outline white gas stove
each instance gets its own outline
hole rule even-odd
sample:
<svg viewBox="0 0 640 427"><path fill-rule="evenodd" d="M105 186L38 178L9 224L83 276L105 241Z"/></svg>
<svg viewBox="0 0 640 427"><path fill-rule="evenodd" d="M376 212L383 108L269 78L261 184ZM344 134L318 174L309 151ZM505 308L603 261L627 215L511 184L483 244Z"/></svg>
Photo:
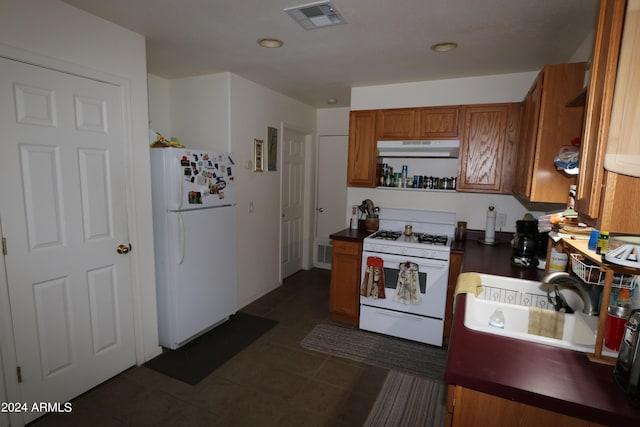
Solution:
<svg viewBox="0 0 640 427"><path fill-rule="evenodd" d="M385 291L385 299L360 296L360 328L389 335L436 345L442 345L442 340L451 244L453 239L456 219L455 212L406 210L402 209L383 209L379 213L379 231L364 239L363 246L361 281L365 279L365 273L369 258L381 259L383 264ZM402 264L411 263L417 267L420 294L419 303L407 304L398 301L395 297L399 274Z"/></svg>
<svg viewBox="0 0 640 427"><path fill-rule="evenodd" d="M372 252L394 254L425 258L449 260L450 249L454 234L456 218L455 212L406 210L407 209L381 209L379 215L379 230L363 240L363 250Z"/></svg>

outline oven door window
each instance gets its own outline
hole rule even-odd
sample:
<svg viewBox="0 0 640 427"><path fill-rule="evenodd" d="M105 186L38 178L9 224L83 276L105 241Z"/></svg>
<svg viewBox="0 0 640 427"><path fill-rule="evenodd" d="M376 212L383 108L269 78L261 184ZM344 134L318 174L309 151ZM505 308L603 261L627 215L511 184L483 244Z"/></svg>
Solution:
<svg viewBox="0 0 640 427"><path fill-rule="evenodd" d="M398 277L400 270L386 267L384 269L385 288L397 289ZM419 271L418 273L419 281L420 293L425 294L426 292L427 277L427 273Z"/></svg>

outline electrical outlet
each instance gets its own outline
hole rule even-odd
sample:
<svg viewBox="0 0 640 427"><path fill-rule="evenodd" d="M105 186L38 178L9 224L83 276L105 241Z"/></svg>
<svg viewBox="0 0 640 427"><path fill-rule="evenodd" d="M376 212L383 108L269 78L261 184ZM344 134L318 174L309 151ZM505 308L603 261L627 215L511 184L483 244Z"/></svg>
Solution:
<svg viewBox="0 0 640 427"><path fill-rule="evenodd" d="M497 215L496 222L496 226L500 228L506 226L506 214L504 213L498 213Z"/></svg>

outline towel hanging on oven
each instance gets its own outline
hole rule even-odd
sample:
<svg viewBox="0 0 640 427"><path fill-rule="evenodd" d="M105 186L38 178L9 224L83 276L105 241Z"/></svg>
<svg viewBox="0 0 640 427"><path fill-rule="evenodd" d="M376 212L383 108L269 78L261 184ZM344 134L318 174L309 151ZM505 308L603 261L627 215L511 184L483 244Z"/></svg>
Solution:
<svg viewBox="0 0 640 427"><path fill-rule="evenodd" d="M367 266L365 270L365 275L361 286L360 293L362 296L380 299L385 299L384 272L383 263L383 259L379 257L367 257Z"/></svg>
<svg viewBox="0 0 640 427"><path fill-rule="evenodd" d="M410 262L404 262L399 264L399 271L396 291L395 300L404 304L418 305L422 303L421 298L419 283L418 265Z"/></svg>

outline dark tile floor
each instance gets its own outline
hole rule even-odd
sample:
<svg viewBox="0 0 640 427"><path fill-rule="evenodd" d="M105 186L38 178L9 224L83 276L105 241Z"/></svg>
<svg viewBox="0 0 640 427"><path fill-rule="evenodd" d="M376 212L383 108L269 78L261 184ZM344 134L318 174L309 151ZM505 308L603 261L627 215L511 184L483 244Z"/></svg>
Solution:
<svg viewBox="0 0 640 427"><path fill-rule="evenodd" d="M73 400L73 413L48 415L32 423L36 427L55 426L335 426L361 426L366 418L386 377L387 370L307 350L300 346L300 341L320 322L331 322L328 311L330 270L313 269L298 272L284 281L283 285L246 307L241 311L277 320L279 324L195 386L180 382L143 366L133 368Z"/></svg>

